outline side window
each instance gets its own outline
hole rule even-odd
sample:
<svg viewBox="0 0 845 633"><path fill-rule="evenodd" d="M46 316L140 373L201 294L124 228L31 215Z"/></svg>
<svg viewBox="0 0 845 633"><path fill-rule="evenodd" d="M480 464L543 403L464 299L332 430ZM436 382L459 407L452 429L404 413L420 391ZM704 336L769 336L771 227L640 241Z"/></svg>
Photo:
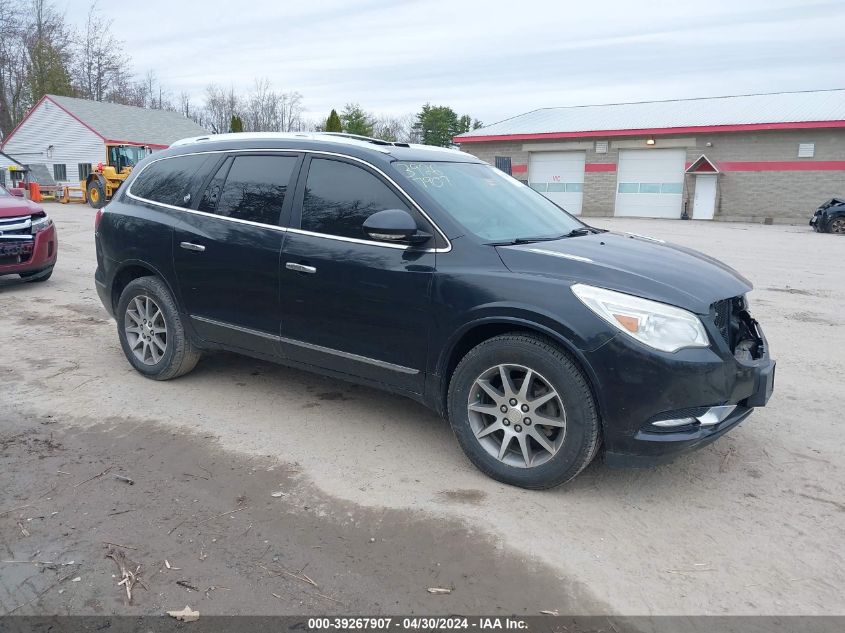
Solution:
<svg viewBox="0 0 845 633"><path fill-rule="evenodd" d="M378 178L364 169L350 164L333 160L311 159L302 209L301 229L313 232L352 238L366 239L362 226L367 217L379 211L390 209L403 209L410 212L406 204Z"/></svg>
<svg viewBox="0 0 845 633"><path fill-rule="evenodd" d="M285 197L298 157L294 156L278 156L257 155L253 156L238 156L226 162L211 181L200 203L199 210L215 213L222 216L273 225L278 223Z"/></svg>
<svg viewBox="0 0 845 633"><path fill-rule="evenodd" d="M148 165L131 184L129 192L138 197L155 202L186 208L190 206L192 194L194 190L205 176L214 155L191 155L164 159Z"/></svg>
<svg viewBox="0 0 845 633"><path fill-rule="evenodd" d="M231 166L233 158L227 158L223 163L207 186L204 192L197 209L204 212L211 213L216 213L216 209L226 176Z"/></svg>

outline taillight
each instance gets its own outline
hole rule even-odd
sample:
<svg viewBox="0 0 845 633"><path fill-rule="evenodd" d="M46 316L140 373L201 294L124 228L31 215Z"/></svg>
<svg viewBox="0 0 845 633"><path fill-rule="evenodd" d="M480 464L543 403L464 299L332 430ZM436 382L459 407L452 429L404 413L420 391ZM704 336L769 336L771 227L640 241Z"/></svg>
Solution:
<svg viewBox="0 0 845 633"><path fill-rule="evenodd" d="M98 227L103 215L103 209L98 209L96 212L94 220L94 223L95 233L98 228Z"/></svg>

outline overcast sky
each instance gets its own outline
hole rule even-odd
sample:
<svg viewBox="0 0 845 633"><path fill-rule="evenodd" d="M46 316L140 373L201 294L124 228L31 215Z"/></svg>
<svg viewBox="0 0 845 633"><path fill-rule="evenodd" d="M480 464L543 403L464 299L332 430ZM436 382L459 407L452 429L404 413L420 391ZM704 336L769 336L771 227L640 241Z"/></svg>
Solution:
<svg viewBox="0 0 845 633"><path fill-rule="evenodd" d="M501 2L497 0L315 0L183 1L101 2L101 12L114 20L114 33L123 40L139 77L152 68L174 98L184 89L201 100L204 87L211 82L247 90L255 77L267 77L277 89L300 91L310 118L325 117L330 109L352 101L381 114L415 113L424 102L447 105L489 123L540 107L845 87L845 5L844 1L758 0L656 1L638 0L529 0ZM83 22L89 0L55 0L71 22Z"/></svg>

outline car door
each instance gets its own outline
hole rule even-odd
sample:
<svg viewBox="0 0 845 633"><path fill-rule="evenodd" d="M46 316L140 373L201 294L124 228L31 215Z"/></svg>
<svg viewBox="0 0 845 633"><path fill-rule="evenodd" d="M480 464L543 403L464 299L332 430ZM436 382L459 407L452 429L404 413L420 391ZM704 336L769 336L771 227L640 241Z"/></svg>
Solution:
<svg viewBox="0 0 845 633"><path fill-rule="evenodd" d="M421 229L434 233L404 196L372 168L351 160L314 155L306 160L297 193L297 199L283 250L280 279L282 348L286 357L296 361L345 373L418 393L423 391L430 317L430 294L435 265L434 243L415 248L370 240L363 231L362 224L369 215L385 209L404 209L416 218Z"/></svg>
<svg viewBox="0 0 845 633"><path fill-rule="evenodd" d="M299 153L248 153L221 155L216 169L206 184L193 212L184 214L181 222L175 227L173 248L175 268L182 299L197 334L203 339L267 356L278 356L279 312L279 259L285 234L279 223L289 212L292 201L287 189L298 173L302 158Z"/></svg>

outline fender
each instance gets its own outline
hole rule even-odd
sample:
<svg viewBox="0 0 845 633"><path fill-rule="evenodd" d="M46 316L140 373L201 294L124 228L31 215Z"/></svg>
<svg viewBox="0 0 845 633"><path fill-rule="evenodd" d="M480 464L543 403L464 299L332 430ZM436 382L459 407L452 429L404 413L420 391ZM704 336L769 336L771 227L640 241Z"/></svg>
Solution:
<svg viewBox="0 0 845 633"><path fill-rule="evenodd" d="M458 343L468 332L477 327L485 325L512 325L518 328L532 330L547 336L566 350L575 360L584 373L593 392L600 415L604 407L597 385L601 384L585 354L595 351L615 338L618 334L608 335L606 331L595 337L585 340L557 316L527 309L519 305L491 304L474 309L473 317L454 330L443 346L437 362L433 377L438 409L443 406L449 361ZM580 346L575 343L577 339L590 345ZM512 314L503 314L503 308L507 308ZM498 313L484 315L494 310Z"/></svg>
<svg viewBox="0 0 845 633"><path fill-rule="evenodd" d="M136 259L127 259L119 262L112 261L113 265L112 272L107 280L108 287L113 291L114 282L121 272L129 268L134 266L147 269L154 275L160 278L164 283L173 297L178 297L173 288L166 275L161 272L157 267L144 260Z"/></svg>

